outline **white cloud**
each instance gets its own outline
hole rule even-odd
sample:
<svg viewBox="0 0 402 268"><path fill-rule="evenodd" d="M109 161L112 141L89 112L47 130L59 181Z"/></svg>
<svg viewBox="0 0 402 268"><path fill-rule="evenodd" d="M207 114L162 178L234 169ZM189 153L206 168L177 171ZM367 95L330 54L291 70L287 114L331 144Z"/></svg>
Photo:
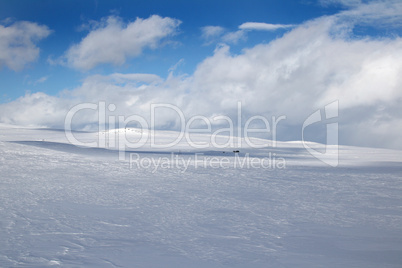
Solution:
<svg viewBox="0 0 402 268"><path fill-rule="evenodd" d="M126 83L129 81L140 82L149 83L147 84L162 82L163 80L158 75L152 74L139 73L127 74L115 73L109 76L111 78L118 83Z"/></svg>
<svg viewBox="0 0 402 268"><path fill-rule="evenodd" d="M33 82L33 85L35 85L43 83L47 81L49 77L50 76L44 76L40 78Z"/></svg>
<svg viewBox="0 0 402 268"><path fill-rule="evenodd" d="M255 22L248 22L241 24L239 27L239 29L244 30L257 30L270 31L274 31L278 29L289 28L294 27L294 25L284 24L274 24Z"/></svg>
<svg viewBox="0 0 402 268"><path fill-rule="evenodd" d="M222 36L225 32L226 31L223 27L219 26L203 26L205 27L201 27L201 38L205 40L205 45L209 45L220 40Z"/></svg>
<svg viewBox="0 0 402 268"><path fill-rule="evenodd" d="M224 32L225 30L223 27L219 26L206 26L201 28L203 38L208 40L208 39L217 37L221 36Z"/></svg>
<svg viewBox="0 0 402 268"><path fill-rule="evenodd" d="M362 3L362 1L360 0L319 0L319 3L324 6L337 5L337 4L342 5L347 7L351 7L356 6Z"/></svg>
<svg viewBox="0 0 402 268"><path fill-rule="evenodd" d="M340 22L345 21L347 23L351 23L355 25L369 25L373 27L382 27L386 28L401 27L402 25L402 2L390 0L391 1L372 1L371 3L358 5L348 10L342 12L337 15Z"/></svg>
<svg viewBox="0 0 402 268"><path fill-rule="evenodd" d="M6 66L10 69L17 71L22 70L26 64L36 61L39 56L40 49L37 47L36 43L42 39L47 37L51 32L47 26L39 25L35 23L26 21L18 21L9 26L0 25L0 66Z"/></svg>
<svg viewBox="0 0 402 268"><path fill-rule="evenodd" d="M84 38L79 43L74 45L66 52L65 57L69 66L82 70L89 70L100 64L108 63L116 65L124 64L128 58L139 56L145 48L149 48L153 49L159 46L161 40L176 33L178 27L181 22L175 19L154 15L146 19L137 18L134 22L124 24L119 17L111 16L104 20Z"/></svg>
<svg viewBox="0 0 402 268"><path fill-rule="evenodd" d="M0 121L5 123L32 126L62 126L61 122L64 122L64 118L68 109L68 100L61 98L50 96L44 93L39 92L37 93L28 93L23 97L21 97L15 101L0 105Z"/></svg>
<svg viewBox="0 0 402 268"><path fill-rule="evenodd" d="M184 58L181 58L180 60L168 69L168 71L172 76L173 74L173 72L175 72L179 66L185 63L185 62Z"/></svg>
<svg viewBox="0 0 402 268"><path fill-rule="evenodd" d="M344 22L350 25L368 25L372 27L396 28L402 26L402 2L399 0L364 0L366 1L358 0L319 0L319 3L326 7L334 4L341 5L347 8L347 9L335 15L338 19L338 23Z"/></svg>
<svg viewBox="0 0 402 268"><path fill-rule="evenodd" d="M47 125L58 124L61 128L69 107L79 102L88 102L107 101L116 105L116 114L128 116L135 114L140 115L149 120L151 103L168 103L176 105L182 109L187 118L199 114L210 118L217 114L226 115L235 119L237 115L237 102L242 101L243 115L246 119L254 115L262 115L266 117L286 115L287 119L279 124L277 139L300 139L301 129L304 120L316 110L335 100L339 100L340 107L339 118L341 143L370 146L385 146L402 149L402 108L400 104L402 100L402 38L354 39L344 34L344 27L338 26L350 22L346 27L353 27L353 21L340 20L339 15L320 18L307 22L291 30L283 36L267 44L261 44L243 51L239 54L232 54L228 45L220 45L211 56L202 61L191 76L177 76L171 75L165 80L153 75L143 74L114 74L107 76L88 76L80 87L57 98L38 93L30 94L11 103L0 105L0 121L10 123ZM178 128L178 118L173 114L163 114L159 127ZM82 126L86 124L94 124L97 119L96 114L77 117L75 122Z"/></svg>
<svg viewBox="0 0 402 268"><path fill-rule="evenodd" d="M246 32L242 30L238 30L238 31L226 33L222 38L223 41L227 43L231 43L236 44L237 42L241 40L245 40L247 37Z"/></svg>
<svg viewBox="0 0 402 268"><path fill-rule="evenodd" d="M235 44L242 40L247 40L247 31L274 31L280 29L292 28L295 25L281 24L274 24L255 22L247 22L242 24L238 28L239 30L231 32L223 33L225 32L224 28L217 26L208 26L203 28L204 32L203 33L203 37L208 40L208 38L210 42L208 44L214 39L216 40L219 36L223 42L230 44Z"/></svg>

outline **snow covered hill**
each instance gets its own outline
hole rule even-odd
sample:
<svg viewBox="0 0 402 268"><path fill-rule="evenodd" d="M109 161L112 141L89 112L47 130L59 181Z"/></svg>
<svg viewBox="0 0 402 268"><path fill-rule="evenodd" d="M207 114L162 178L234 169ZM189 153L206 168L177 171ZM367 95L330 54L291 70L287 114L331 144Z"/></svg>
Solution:
<svg viewBox="0 0 402 268"><path fill-rule="evenodd" d="M18 127L2 124L0 131L0 267L46 267L51 266L74 267L402 267L402 151L339 146L339 167L331 167L310 155L299 142L278 142L274 147L272 141L253 139L262 146L254 149L243 142L232 147L220 148L209 146L195 149L182 140L172 147L155 149L148 142L140 148L125 148L124 159L119 159L118 144L111 144L111 132L88 133L74 132L74 138L89 146L76 146L67 139L64 131ZM176 139L173 132L156 132L154 138L163 143ZM124 129L126 139L134 141L143 133L135 129ZM211 137L207 135L194 135L191 140L200 144L207 144ZM225 137L216 137L217 141L225 144ZM311 143L312 148L322 149L320 145ZM97 146L88 145L97 141Z"/></svg>

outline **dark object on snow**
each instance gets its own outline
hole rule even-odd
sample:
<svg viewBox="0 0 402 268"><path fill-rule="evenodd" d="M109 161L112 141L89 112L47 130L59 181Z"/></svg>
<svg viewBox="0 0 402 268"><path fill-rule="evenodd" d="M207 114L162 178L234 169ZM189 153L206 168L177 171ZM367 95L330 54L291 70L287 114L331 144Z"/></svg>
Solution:
<svg viewBox="0 0 402 268"><path fill-rule="evenodd" d="M239 150L234 150L236 151L232 151L235 153L239 153Z"/></svg>

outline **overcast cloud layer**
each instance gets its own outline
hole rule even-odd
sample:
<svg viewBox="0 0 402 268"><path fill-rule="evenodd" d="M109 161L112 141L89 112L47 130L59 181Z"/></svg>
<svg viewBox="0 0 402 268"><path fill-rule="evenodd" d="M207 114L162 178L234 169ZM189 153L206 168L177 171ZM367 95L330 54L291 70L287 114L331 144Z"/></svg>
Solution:
<svg viewBox="0 0 402 268"><path fill-rule="evenodd" d="M396 2L380 3L361 5L333 16L322 17L294 27L283 36L267 44L259 44L238 54L231 53L229 42L218 45L213 55L200 63L193 74L179 76L172 73L165 80L153 74L129 74L91 75L84 80L81 86L71 91L65 91L57 97L49 96L43 93L28 94L10 103L0 105L0 122L55 127L63 127L65 116L69 108L79 103L106 101L116 105L116 110L111 115L140 115L149 120L151 103L169 103L178 106L188 119L196 114L211 118L217 115L227 115L234 119L237 115L237 103L241 100L244 118L260 114L268 119L284 115L288 118L280 123L279 139L300 139L302 123L311 113L334 101L339 100L339 109L340 143L370 146L379 146L402 149L402 108L400 104L402 100L402 39L398 37L376 39L351 37L351 29L357 24L388 23L399 20L402 14L402 5ZM174 19L154 16L147 19L139 19L125 26L117 17L109 17L102 25L92 31L78 44L70 48L66 53L68 64L76 69L88 70L101 63L123 64L127 57L136 57L146 47L155 47L161 39L175 33L180 22ZM180 129L177 115L173 113L162 113L156 123L161 128ZM94 111L73 119L77 127L95 126L98 118ZM204 38L210 38L224 35L224 28L217 26L203 28ZM256 24L246 23L242 24L245 29L269 28L271 24ZM147 33L139 42L130 40L131 33L142 36ZM338 1L353 7L357 1ZM126 39L129 44L114 41ZM98 42L110 39L110 43ZM322 1L328 4L335 1Z"/></svg>

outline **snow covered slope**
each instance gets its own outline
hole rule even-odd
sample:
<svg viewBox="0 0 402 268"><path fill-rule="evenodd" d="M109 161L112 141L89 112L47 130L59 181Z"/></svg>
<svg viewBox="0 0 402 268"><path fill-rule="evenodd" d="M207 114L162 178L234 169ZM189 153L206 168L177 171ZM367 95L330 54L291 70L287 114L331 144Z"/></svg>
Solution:
<svg viewBox="0 0 402 268"><path fill-rule="evenodd" d="M340 146L340 165L336 167L327 166L310 155L299 142L278 142L274 148L271 141L254 140L264 145L257 149L246 146L218 149L210 147L195 150L183 141L171 148L154 149L148 144L136 149L129 149L123 161L118 159L119 153L110 146L103 148L76 147L68 142L63 131L47 129L33 129L0 124L0 267L46 267L51 266L74 267L402 267L402 153L398 151ZM74 132L77 140L88 142L101 140L104 134L106 146L110 133L94 133ZM174 139L174 132L157 132L157 138L161 141ZM200 143L209 139L206 134L192 137ZM135 139L137 131L129 128L127 138ZM248 157L256 165L248 165L241 162Z"/></svg>

